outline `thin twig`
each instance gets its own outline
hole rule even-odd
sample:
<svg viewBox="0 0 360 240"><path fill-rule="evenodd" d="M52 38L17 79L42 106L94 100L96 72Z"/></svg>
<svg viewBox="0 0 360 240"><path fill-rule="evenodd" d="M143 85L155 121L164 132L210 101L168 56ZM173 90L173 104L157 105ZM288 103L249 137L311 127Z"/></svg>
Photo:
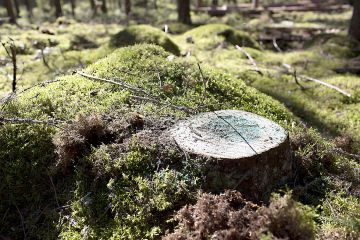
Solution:
<svg viewBox="0 0 360 240"><path fill-rule="evenodd" d="M199 62L197 62L198 70L199 68L201 79L202 77L203 87L203 91L202 102L202 106L206 97L207 84L207 80L204 75Z"/></svg>
<svg viewBox="0 0 360 240"><path fill-rule="evenodd" d="M274 48L279 52L282 53L283 51L282 50L277 43L277 42L276 38L273 38L273 42L272 40Z"/></svg>
<svg viewBox="0 0 360 240"><path fill-rule="evenodd" d="M298 80L297 73L296 69L294 69L293 74L296 84L300 87L301 90L305 90L305 87L301 85L299 81Z"/></svg>
<svg viewBox="0 0 360 240"><path fill-rule="evenodd" d="M2 44L8 56L9 58L10 56L13 66L13 72L12 87L12 91L15 92L16 92L17 78L17 56L16 47L13 39L9 38L10 40L11 41L7 43L9 44L3 43ZM7 44L8 46L8 47L6 46Z"/></svg>
<svg viewBox="0 0 360 240"><path fill-rule="evenodd" d="M109 83L120 86L121 87L128 89L135 92L147 95L151 95L145 91L141 89L124 82L125 81L123 81L119 79L115 78L113 79L117 81L115 81L103 78L98 77L93 75L87 74L83 72L78 71L77 73L82 76L89 79L93 80L106 82Z"/></svg>
<svg viewBox="0 0 360 240"><path fill-rule="evenodd" d="M244 54L246 55L246 56L254 67L255 71L259 73L261 75L263 75L262 71L259 68L257 64L250 54L247 52L241 47L237 45L235 47Z"/></svg>
<svg viewBox="0 0 360 240"><path fill-rule="evenodd" d="M59 203L56 189L51 176L48 171L47 174L49 177L51 184L52 185L55 196L55 198L58 208L60 208L60 204Z"/></svg>
<svg viewBox="0 0 360 240"><path fill-rule="evenodd" d="M325 82L319 80L311 77L305 76L299 76L300 78L310 81L315 82L332 89L348 97L351 97L351 94L335 86Z"/></svg>
<svg viewBox="0 0 360 240"><path fill-rule="evenodd" d="M306 89L298 82L298 78L309 81L315 82L332 89L348 97L351 97L351 94L335 86L317 79L303 75L296 75L296 76L295 80L298 85L301 86L302 89ZM285 63L281 64L291 73L293 68L290 64ZM294 73L293 75L295 76Z"/></svg>
<svg viewBox="0 0 360 240"><path fill-rule="evenodd" d="M158 99L142 89L136 87L119 80L120 79L116 79L116 81L111 80L103 78L101 78L81 72L78 72L78 74L89 79L94 80L101 81L113 84L130 90L134 92L144 94L148 96L148 97L139 96L135 95L130 95L131 98L138 100L148 101L151 102L161 104L174 109L183 111L190 114L195 112L195 110L185 106L179 106L164 102Z"/></svg>

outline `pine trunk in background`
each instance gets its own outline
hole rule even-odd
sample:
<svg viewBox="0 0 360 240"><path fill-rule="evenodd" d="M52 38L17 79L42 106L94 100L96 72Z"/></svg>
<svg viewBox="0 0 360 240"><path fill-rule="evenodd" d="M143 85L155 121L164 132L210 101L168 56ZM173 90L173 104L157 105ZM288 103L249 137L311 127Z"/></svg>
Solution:
<svg viewBox="0 0 360 240"><path fill-rule="evenodd" d="M75 9L76 5L75 4L75 0L70 0L71 8L71 12L73 17L75 17Z"/></svg>
<svg viewBox="0 0 360 240"><path fill-rule="evenodd" d="M190 0L177 0L178 19L179 22L190 25L191 24L190 7Z"/></svg>
<svg viewBox="0 0 360 240"><path fill-rule="evenodd" d="M357 0L353 1L353 15L350 24L349 32L350 36L351 36L357 40L360 41L360 0Z"/></svg>
<svg viewBox="0 0 360 240"><path fill-rule="evenodd" d="M131 1L129 0L125 0L124 9L125 7L124 11L125 9L125 13L128 19L128 21L130 16L131 10Z"/></svg>
<svg viewBox="0 0 360 240"><path fill-rule="evenodd" d="M197 0L196 3L196 7L199 8L203 6L203 0Z"/></svg>
<svg viewBox="0 0 360 240"><path fill-rule="evenodd" d="M20 17L20 11L19 0L14 0L14 5L17 19L18 18Z"/></svg>
<svg viewBox="0 0 360 240"><path fill-rule="evenodd" d="M4 5L7 10L8 17L10 18L9 21L11 23L17 24L16 23L16 16L13 8L12 1L10 0L4 0Z"/></svg>
<svg viewBox="0 0 360 240"><path fill-rule="evenodd" d="M95 2L95 0L89 0L90 2L90 6L92 10L93 14L93 16L97 15L97 8Z"/></svg>
<svg viewBox="0 0 360 240"><path fill-rule="evenodd" d="M31 19L33 15L32 8L32 1L30 0L24 0L25 5L28 13L28 17Z"/></svg>
<svg viewBox="0 0 360 240"><path fill-rule="evenodd" d="M118 5L120 10L122 10L122 0L118 0Z"/></svg>
<svg viewBox="0 0 360 240"><path fill-rule="evenodd" d="M258 8L259 4L259 0L252 0L252 8L254 9Z"/></svg>
<svg viewBox="0 0 360 240"><path fill-rule="evenodd" d="M107 12L107 7L106 0L102 0L101 11L106 14Z"/></svg>
<svg viewBox="0 0 360 240"><path fill-rule="evenodd" d="M62 16L63 15L62 10L61 4L61 0L52 0L54 1L53 4L54 2L55 11L55 15L57 18Z"/></svg>
<svg viewBox="0 0 360 240"><path fill-rule="evenodd" d="M213 7L218 6L218 0L212 0L212 6L215 6Z"/></svg>

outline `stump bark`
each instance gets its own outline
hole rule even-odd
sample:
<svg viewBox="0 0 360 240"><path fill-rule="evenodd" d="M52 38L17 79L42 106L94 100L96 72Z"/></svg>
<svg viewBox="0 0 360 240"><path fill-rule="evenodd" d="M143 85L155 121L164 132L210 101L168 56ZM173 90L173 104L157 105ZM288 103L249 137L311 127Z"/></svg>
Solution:
<svg viewBox="0 0 360 240"><path fill-rule="evenodd" d="M248 198L254 200L267 200L274 187L283 184L291 174L292 166L289 140L287 132L279 125L267 119L255 114L247 112L235 110L224 110L220 111L200 114L185 121L180 122L171 129L171 135L179 146L181 148L188 153L206 157L208 158L205 169L206 180L205 189L214 192L221 192L225 189L234 189L238 190Z"/></svg>

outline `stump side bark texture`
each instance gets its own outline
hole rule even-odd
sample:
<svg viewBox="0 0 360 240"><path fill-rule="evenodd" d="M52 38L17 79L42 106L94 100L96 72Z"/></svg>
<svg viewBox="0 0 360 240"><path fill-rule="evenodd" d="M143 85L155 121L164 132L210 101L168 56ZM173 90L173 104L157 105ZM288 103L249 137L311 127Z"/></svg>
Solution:
<svg viewBox="0 0 360 240"><path fill-rule="evenodd" d="M267 200L271 192L275 186L283 184L291 174L292 164L289 140L287 132L279 125L263 117L247 112L235 110L225 110L221 111L200 114L188 120L179 123L171 130L171 134L177 143L184 151L200 156L204 156L208 158L205 171L206 179L205 189L214 192L219 192L225 189L237 189L250 199L255 200Z"/></svg>

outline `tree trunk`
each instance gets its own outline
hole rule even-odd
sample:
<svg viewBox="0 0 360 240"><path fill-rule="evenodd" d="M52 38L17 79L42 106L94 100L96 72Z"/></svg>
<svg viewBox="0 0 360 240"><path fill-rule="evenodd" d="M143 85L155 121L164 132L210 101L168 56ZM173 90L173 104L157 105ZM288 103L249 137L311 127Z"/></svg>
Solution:
<svg viewBox="0 0 360 240"><path fill-rule="evenodd" d="M13 8L12 1L10 0L4 0L4 5L7 10L8 16L10 18L9 22L12 23L16 24L16 16Z"/></svg>
<svg viewBox="0 0 360 240"><path fill-rule="evenodd" d="M235 110L223 110L219 111L199 114L178 123L170 130L170 134L177 144L184 152L207 159L204 165L203 173L206 177L206 181L203 188L212 192L221 192L225 189L236 189L250 199L259 200L267 200L274 187L284 184L289 176L291 178L292 166L291 151L287 132L282 127L268 119L252 113Z"/></svg>
<svg viewBox="0 0 360 240"><path fill-rule="evenodd" d="M218 0L212 0L212 6L215 6L213 7L218 6Z"/></svg>
<svg viewBox="0 0 360 240"><path fill-rule="evenodd" d="M25 5L28 13L28 17L31 19L33 15L32 8L33 8L32 5L32 1L30 0L24 0Z"/></svg>
<svg viewBox="0 0 360 240"><path fill-rule="evenodd" d="M350 23L349 34L351 36L357 40L360 41L360 0L355 0L357 1L353 1L353 6L354 10L353 11L353 15Z"/></svg>
<svg viewBox="0 0 360 240"><path fill-rule="evenodd" d="M124 5L125 9L125 13L128 18L129 18L131 11L131 1L129 0L125 0L125 4Z"/></svg>
<svg viewBox="0 0 360 240"><path fill-rule="evenodd" d="M106 14L107 12L107 7L106 0L102 0L102 3L101 8L102 12Z"/></svg>
<svg viewBox="0 0 360 240"><path fill-rule="evenodd" d="M95 0L89 0L90 2L90 6L93 12L93 16L96 16L97 14L97 8L95 2Z"/></svg>
<svg viewBox="0 0 360 240"><path fill-rule="evenodd" d="M257 9L259 6L259 0L252 0L252 7L253 9Z"/></svg>
<svg viewBox="0 0 360 240"><path fill-rule="evenodd" d="M178 21L185 24L191 24L190 7L190 0L177 0L177 5L178 17Z"/></svg>
<svg viewBox="0 0 360 240"><path fill-rule="evenodd" d="M70 0L71 8L71 12L73 17L75 17L75 9L76 5L75 4L75 0Z"/></svg>
<svg viewBox="0 0 360 240"><path fill-rule="evenodd" d="M14 4L15 8L16 16L18 19L20 16L20 11L19 0L14 0Z"/></svg>
<svg viewBox="0 0 360 240"><path fill-rule="evenodd" d="M54 0L54 3L53 1L55 8L55 15L57 18L63 15L61 4L61 0Z"/></svg>

